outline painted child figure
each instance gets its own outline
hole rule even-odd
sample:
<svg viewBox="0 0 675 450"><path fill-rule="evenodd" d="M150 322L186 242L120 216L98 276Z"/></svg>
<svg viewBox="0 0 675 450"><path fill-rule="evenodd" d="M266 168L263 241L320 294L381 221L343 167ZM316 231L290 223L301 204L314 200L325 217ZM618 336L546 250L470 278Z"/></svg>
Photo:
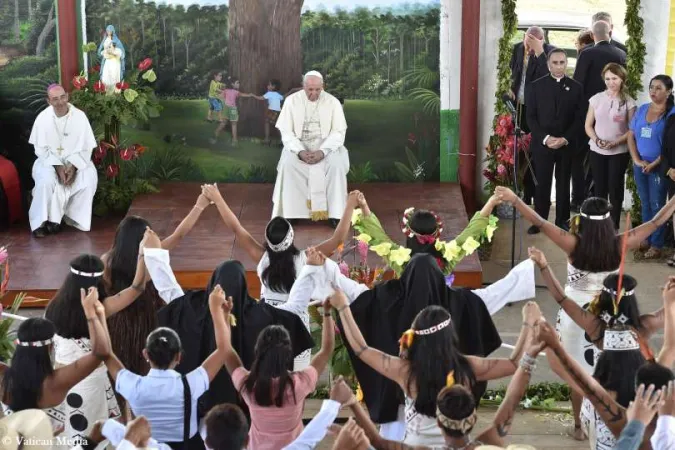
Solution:
<svg viewBox="0 0 675 450"><path fill-rule="evenodd" d="M267 100L268 106L265 119L265 144L270 145L270 128L275 126L281 110L281 104L284 98L282 94L278 93L281 87L281 82L277 79L271 79L267 85L268 92L263 95L263 99Z"/></svg>
<svg viewBox="0 0 675 450"><path fill-rule="evenodd" d="M209 109L207 119L208 122L213 122L213 113L217 112L219 122L222 122L223 118L222 114L223 104L219 97L225 85L222 82L222 74L219 72L215 72L210 83L208 97Z"/></svg>
<svg viewBox="0 0 675 450"><path fill-rule="evenodd" d="M264 98L250 93L243 93L239 92L240 82L237 78L228 77L227 86L221 93L225 106L224 104L225 117L222 118L218 127L215 132L215 136L210 143L215 144L219 135L225 128L228 121L231 123L232 141L232 147L236 146L238 142L237 129L237 124L239 120L239 115L237 103L237 99L240 97L254 97L261 100Z"/></svg>

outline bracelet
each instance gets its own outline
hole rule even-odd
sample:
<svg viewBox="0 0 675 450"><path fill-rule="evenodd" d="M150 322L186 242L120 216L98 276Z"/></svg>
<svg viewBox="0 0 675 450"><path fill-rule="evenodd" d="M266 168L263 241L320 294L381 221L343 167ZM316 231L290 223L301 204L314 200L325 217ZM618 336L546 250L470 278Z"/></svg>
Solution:
<svg viewBox="0 0 675 450"><path fill-rule="evenodd" d="M323 316L326 317L332 317L332 315L329 311L328 313L323 313Z"/></svg>
<svg viewBox="0 0 675 450"><path fill-rule="evenodd" d="M558 304L560 304L566 300L570 300L569 299L565 294L562 299L558 301L559 300L556 300Z"/></svg>
<svg viewBox="0 0 675 450"><path fill-rule="evenodd" d="M535 359L526 354L524 354L520 361L519 366L521 368L525 371L529 373L531 373L535 370L537 365Z"/></svg>
<svg viewBox="0 0 675 450"><path fill-rule="evenodd" d="M548 264L543 267L539 267L540 271L543 272L545 270L549 269L549 265Z"/></svg>
<svg viewBox="0 0 675 450"><path fill-rule="evenodd" d="M133 289L137 291L138 292L144 292L145 290L146 289L142 286L140 286L132 284L131 287Z"/></svg>
<svg viewBox="0 0 675 450"><path fill-rule="evenodd" d="M524 362L527 364L533 365L531 364L536 364L536 360L537 361L535 357L533 357L526 353L524 353L521 359L521 362L525 361Z"/></svg>

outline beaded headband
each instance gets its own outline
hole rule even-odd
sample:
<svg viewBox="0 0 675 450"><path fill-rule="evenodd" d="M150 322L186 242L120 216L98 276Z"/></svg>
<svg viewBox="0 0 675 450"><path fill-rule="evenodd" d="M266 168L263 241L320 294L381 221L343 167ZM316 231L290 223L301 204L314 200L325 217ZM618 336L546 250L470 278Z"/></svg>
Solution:
<svg viewBox="0 0 675 450"><path fill-rule="evenodd" d="M617 296L617 291L603 286L602 290L607 293L615 297ZM636 290L632 289L634 290L627 291L623 291L621 296L630 296L634 294Z"/></svg>
<svg viewBox="0 0 675 450"><path fill-rule="evenodd" d="M605 331L603 341L603 351L620 351L639 350L640 348L636 333L630 329L611 329Z"/></svg>
<svg viewBox="0 0 675 450"><path fill-rule="evenodd" d="M426 235L416 233L410 226L410 221L415 211L415 208L411 207L405 210L402 219L401 228L403 233L409 238L416 237L420 243L433 243L440 235L443 230L443 223L439 216L434 211L428 211L434 216L436 223L436 229L432 234Z"/></svg>
<svg viewBox="0 0 675 450"><path fill-rule="evenodd" d="M475 410L467 417L459 420L455 419L451 419L443 415L437 407L436 413L437 419L443 427L449 430L454 431L460 431L463 435L468 433L475 425L477 421L477 414Z"/></svg>
<svg viewBox="0 0 675 450"><path fill-rule="evenodd" d="M270 249L275 252L281 252L286 250L291 247L294 239L294 231L292 225L286 219L282 219L288 224L288 231L285 237L280 243L276 244L272 244L267 236L267 229L265 235L266 242Z"/></svg>
<svg viewBox="0 0 675 450"><path fill-rule="evenodd" d="M590 220L594 220L599 221L604 220L610 217L610 213L608 212L603 215L589 215L583 212L578 213L583 217L588 219Z"/></svg>
<svg viewBox="0 0 675 450"><path fill-rule="evenodd" d="M52 344L53 341L50 337L50 339L38 341L21 341L18 339L15 340L14 343L16 346L27 347L43 347Z"/></svg>
<svg viewBox="0 0 675 450"><path fill-rule="evenodd" d="M100 277L102 276L104 272L92 272L94 273L89 272L85 272L77 270L71 267L70 269L72 273L80 276L87 277L91 278Z"/></svg>
<svg viewBox="0 0 675 450"><path fill-rule="evenodd" d="M401 337L399 341L400 346L401 350L406 350L412 345L415 335L429 335L439 331L448 326L451 322L451 318L448 319L438 324L426 329L420 330L416 330L410 329L404 332Z"/></svg>

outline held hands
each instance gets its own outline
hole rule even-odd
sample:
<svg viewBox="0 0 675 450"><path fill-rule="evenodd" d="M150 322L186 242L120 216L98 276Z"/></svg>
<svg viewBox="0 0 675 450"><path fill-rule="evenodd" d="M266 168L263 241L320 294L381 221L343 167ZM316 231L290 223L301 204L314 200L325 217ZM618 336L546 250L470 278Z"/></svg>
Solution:
<svg viewBox="0 0 675 450"><path fill-rule="evenodd" d="M534 327L536 323L542 319L542 314L540 309L537 303L532 301L528 301L524 306L522 310L522 315L523 323L529 325L530 327Z"/></svg>
<svg viewBox="0 0 675 450"><path fill-rule="evenodd" d="M643 161L646 165L642 166L643 167L642 169L643 173L649 174L650 173L660 165L660 161L657 160L651 163L647 163Z"/></svg>
<svg viewBox="0 0 675 450"><path fill-rule="evenodd" d="M363 214L366 216L370 215L370 210L368 205L364 194L359 192L358 197L358 205L362 210Z"/></svg>
<svg viewBox="0 0 675 450"><path fill-rule="evenodd" d="M202 185L202 195L211 203L215 203L219 201L223 201L223 198L216 184L208 184Z"/></svg>
<svg viewBox="0 0 675 450"><path fill-rule="evenodd" d="M350 417L346 424L342 427L334 443L333 449L366 449L370 447L370 442L362 428L357 425L353 418Z"/></svg>
<svg viewBox="0 0 675 450"><path fill-rule="evenodd" d="M337 286L333 286L334 292L328 299L332 307L338 310L348 305L348 300L343 291L338 288Z"/></svg>
<svg viewBox="0 0 675 450"><path fill-rule="evenodd" d="M233 309L233 301L232 297L226 297L226 293L218 283L214 288L209 296L209 306L212 316L220 312L223 316L227 325L236 326L236 322L235 318L231 313Z"/></svg>
<svg viewBox="0 0 675 450"><path fill-rule="evenodd" d="M205 209L212 204L211 200L209 200L203 192L198 196L197 202L196 200L195 206L201 210Z"/></svg>
<svg viewBox="0 0 675 450"><path fill-rule="evenodd" d="M563 138L557 137L549 137L546 142L546 146L551 149L558 149L566 145L567 145L567 141Z"/></svg>
<svg viewBox="0 0 675 450"><path fill-rule="evenodd" d="M353 208L357 208L359 205L359 196L362 196L361 192L357 190L354 190L349 193L347 201L347 207Z"/></svg>
<svg viewBox="0 0 675 450"><path fill-rule="evenodd" d="M314 150L312 151L308 150L304 150L298 153L298 157L304 162L311 165L318 163L325 158L324 152L320 150Z"/></svg>
<svg viewBox="0 0 675 450"><path fill-rule="evenodd" d="M560 345L558 336L554 328L547 322L543 318L537 323L537 327L535 328L536 336L537 341L545 343L547 347L552 348L556 348Z"/></svg>
<svg viewBox="0 0 675 450"><path fill-rule="evenodd" d="M144 235L140 245L139 254L142 254L143 249L148 248L161 248L161 241L157 234L149 227L146 227Z"/></svg>
<svg viewBox="0 0 675 450"><path fill-rule="evenodd" d="M125 438L128 441L137 448L145 448L151 436L150 424L144 416L140 416L127 424Z"/></svg>
<svg viewBox="0 0 675 450"><path fill-rule="evenodd" d="M663 296L664 306L666 308L675 307L675 276L670 276L668 281L663 289L662 298Z"/></svg>
<svg viewBox="0 0 675 450"><path fill-rule="evenodd" d="M320 266L324 265L326 258L327 257L313 247L309 247L306 251L307 259L307 264L315 266Z"/></svg>
<svg viewBox="0 0 675 450"><path fill-rule="evenodd" d="M662 392L659 390L655 391L655 386L651 385L645 390L644 384L641 384L638 388L635 395L635 399L631 401L627 410L626 414L628 421L632 420L636 420L646 425L648 425L656 414L658 409L661 405Z"/></svg>
<svg viewBox="0 0 675 450"><path fill-rule="evenodd" d="M80 289L81 295L81 303L87 319L94 319L98 316L97 311L96 303L99 303L98 290L96 287L90 287L87 292L82 288Z"/></svg>
<svg viewBox="0 0 675 450"><path fill-rule="evenodd" d="M334 382L330 392L330 399L336 401L342 405L342 407L347 407L355 404L357 400L351 388L347 384L344 379L343 376L339 376Z"/></svg>
<svg viewBox="0 0 675 450"><path fill-rule="evenodd" d="M506 187L502 186L497 186L494 193L500 200L500 201L509 203L513 204L517 201L517 197L514 192L510 189Z"/></svg>
<svg viewBox="0 0 675 450"><path fill-rule="evenodd" d="M65 166L61 165L57 166L54 166L56 171L58 180L60 184L65 185L66 185L67 175Z"/></svg>
<svg viewBox="0 0 675 450"><path fill-rule="evenodd" d="M75 166L69 165L65 170L65 179L63 184L67 186L70 186L74 182L76 174L77 169Z"/></svg>
<svg viewBox="0 0 675 450"><path fill-rule="evenodd" d="M661 400L661 404L659 408L658 412L660 416L675 416L675 381L671 380L662 392Z"/></svg>
<svg viewBox="0 0 675 450"><path fill-rule="evenodd" d="M540 269L545 268L548 264L544 253L540 250L535 247L528 247L528 254L531 260L535 262Z"/></svg>

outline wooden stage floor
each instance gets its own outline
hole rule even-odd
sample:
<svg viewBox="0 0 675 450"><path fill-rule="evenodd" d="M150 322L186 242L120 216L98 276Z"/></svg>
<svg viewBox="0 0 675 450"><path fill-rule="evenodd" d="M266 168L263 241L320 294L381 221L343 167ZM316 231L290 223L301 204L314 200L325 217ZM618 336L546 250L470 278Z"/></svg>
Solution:
<svg viewBox="0 0 675 450"><path fill-rule="evenodd" d="M31 297L49 299L59 287L69 270L69 260L82 253L102 254L109 249L120 218L94 218L91 232L81 232L67 227L58 235L37 239L32 236L27 223L19 224L0 234L0 244L8 246L10 256L10 279L8 288L11 294L26 290ZM389 235L400 242L404 240L399 223L404 210L411 206L432 209L439 213L445 223L444 238L457 236L468 223L459 185L442 183L422 184L371 183L360 185L350 185L348 189L359 189L365 194L372 209L378 216ZM215 206L206 209L191 232L171 254L171 264L183 288L202 288L206 285L215 266L224 260L239 259L247 269L250 292L257 297L259 292L259 282L255 272L255 264L237 244L233 234L226 229ZM137 197L127 214L145 217L161 237L169 235L191 209L200 192L200 183L167 183L160 186L160 192ZM224 184L219 186L223 196L248 231L261 243L264 239L264 229L271 215L273 184ZM296 226L295 241L299 249L322 242L334 232L325 222L313 223L304 221ZM474 253L459 264L455 272L457 286L481 287L482 271L478 256ZM368 262L374 266L381 264L381 259L371 251ZM8 295L4 300L9 303L14 296ZM39 306L45 303L40 302L31 306Z"/></svg>

